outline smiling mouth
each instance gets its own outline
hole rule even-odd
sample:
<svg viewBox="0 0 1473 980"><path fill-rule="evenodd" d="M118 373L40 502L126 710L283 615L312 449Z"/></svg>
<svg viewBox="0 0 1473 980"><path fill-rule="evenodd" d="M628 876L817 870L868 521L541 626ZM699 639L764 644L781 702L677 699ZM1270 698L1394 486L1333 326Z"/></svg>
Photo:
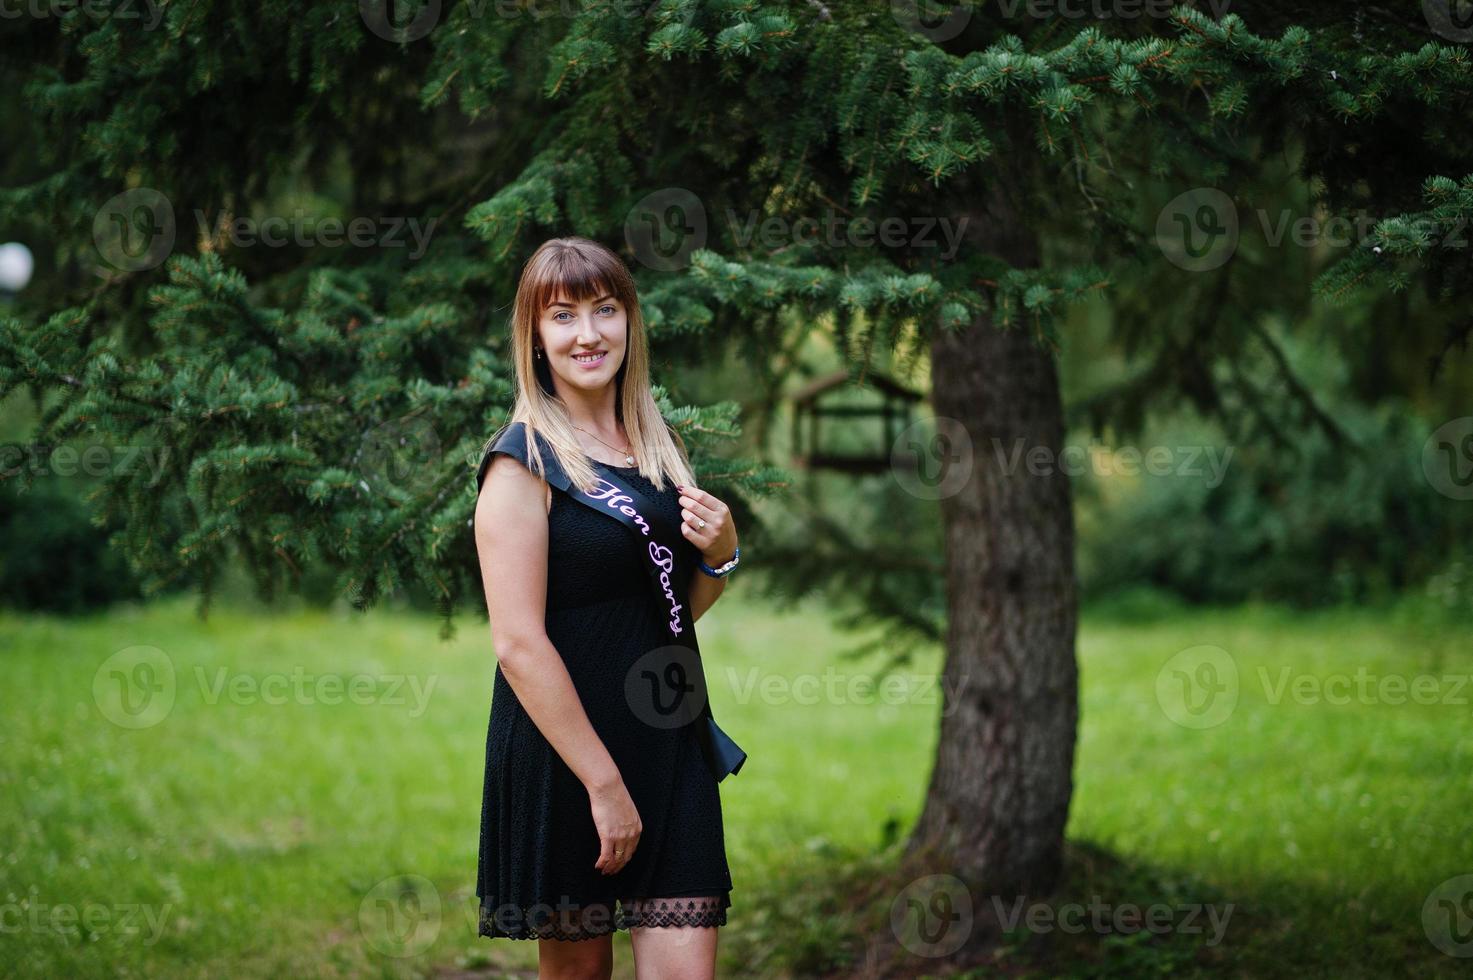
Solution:
<svg viewBox="0 0 1473 980"><path fill-rule="evenodd" d="M588 355L573 355L573 359L581 364L588 365L595 365L599 363L607 356L607 352L597 352L599 353Z"/></svg>

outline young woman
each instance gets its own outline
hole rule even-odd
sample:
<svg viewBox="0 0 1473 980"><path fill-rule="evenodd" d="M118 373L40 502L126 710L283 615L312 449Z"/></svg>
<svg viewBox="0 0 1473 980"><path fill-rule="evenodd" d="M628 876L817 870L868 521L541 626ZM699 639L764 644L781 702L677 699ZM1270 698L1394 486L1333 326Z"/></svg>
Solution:
<svg viewBox="0 0 1473 980"><path fill-rule="evenodd" d="M548 240L527 261L516 294L511 330L518 393L511 421L488 442L473 522L497 662L488 737L479 865L480 935L539 940L540 978L611 976L613 932L628 928L639 977L714 977L716 927L725 924L731 889L717 780L697 738L698 724L654 725L634 693L651 675L649 655L669 646L670 608L652 587L645 547L627 525L575 499L555 482L597 489L601 473L640 493L668 528L680 527L683 567L697 570L686 587L691 623L716 601L726 585L721 568L737 555L737 534L725 503L695 486L682 440L660 415L651 392L646 335L632 277L615 253L586 238Z"/></svg>

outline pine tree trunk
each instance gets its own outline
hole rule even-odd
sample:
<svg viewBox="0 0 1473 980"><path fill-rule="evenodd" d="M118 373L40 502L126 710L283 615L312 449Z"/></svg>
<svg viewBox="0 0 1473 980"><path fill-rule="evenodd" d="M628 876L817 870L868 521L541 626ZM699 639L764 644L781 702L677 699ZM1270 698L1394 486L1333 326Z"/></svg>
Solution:
<svg viewBox="0 0 1473 980"><path fill-rule="evenodd" d="M1063 836L1070 804L1078 709L1075 639L1077 608L1071 487L1057 465L1064 435L1063 410L1054 355L1036 345L1026 327L1000 331L985 314L962 332L938 332L932 343L933 406L937 416L960 421L972 439L973 469L957 493L942 498L948 604L944 690L947 694L935 764L923 811L906 849L911 869L954 873L971 887L974 898L1043 894L1055 884L1062 866ZM972 218L978 246L1021 267L1037 263L1037 241L997 192L988 197L988 214ZM1030 468L1028 453L1046 449L1047 466Z"/></svg>

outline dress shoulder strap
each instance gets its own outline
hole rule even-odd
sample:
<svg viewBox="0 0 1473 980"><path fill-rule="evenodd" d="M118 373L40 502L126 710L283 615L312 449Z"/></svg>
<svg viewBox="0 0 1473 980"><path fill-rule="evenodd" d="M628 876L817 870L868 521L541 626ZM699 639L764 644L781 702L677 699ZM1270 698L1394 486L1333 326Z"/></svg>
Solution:
<svg viewBox="0 0 1473 980"><path fill-rule="evenodd" d="M525 422L518 420L506 423L488 442L476 472L476 485L478 494L492 460L497 453L513 456L534 473ZM543 465L542 476L553 486L566 491L572 485L558 461L555 454L540 435L536 439L538 452Z"/></svg>

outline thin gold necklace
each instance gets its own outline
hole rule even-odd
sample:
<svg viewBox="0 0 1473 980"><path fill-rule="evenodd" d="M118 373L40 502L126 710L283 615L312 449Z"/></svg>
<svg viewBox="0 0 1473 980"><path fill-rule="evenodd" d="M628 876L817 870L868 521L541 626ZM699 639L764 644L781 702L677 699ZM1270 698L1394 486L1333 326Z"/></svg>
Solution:
<svg viewBox="0 0 1473 980"><path fill-rule="evenodd" d="M632 454L632 446L628 447L624 450L620 450L601 439L595 434L574 424L574 427L592 436L598 441L615 451L624 453L626 463L630 466L635 465L635 460Z"/></svg>

